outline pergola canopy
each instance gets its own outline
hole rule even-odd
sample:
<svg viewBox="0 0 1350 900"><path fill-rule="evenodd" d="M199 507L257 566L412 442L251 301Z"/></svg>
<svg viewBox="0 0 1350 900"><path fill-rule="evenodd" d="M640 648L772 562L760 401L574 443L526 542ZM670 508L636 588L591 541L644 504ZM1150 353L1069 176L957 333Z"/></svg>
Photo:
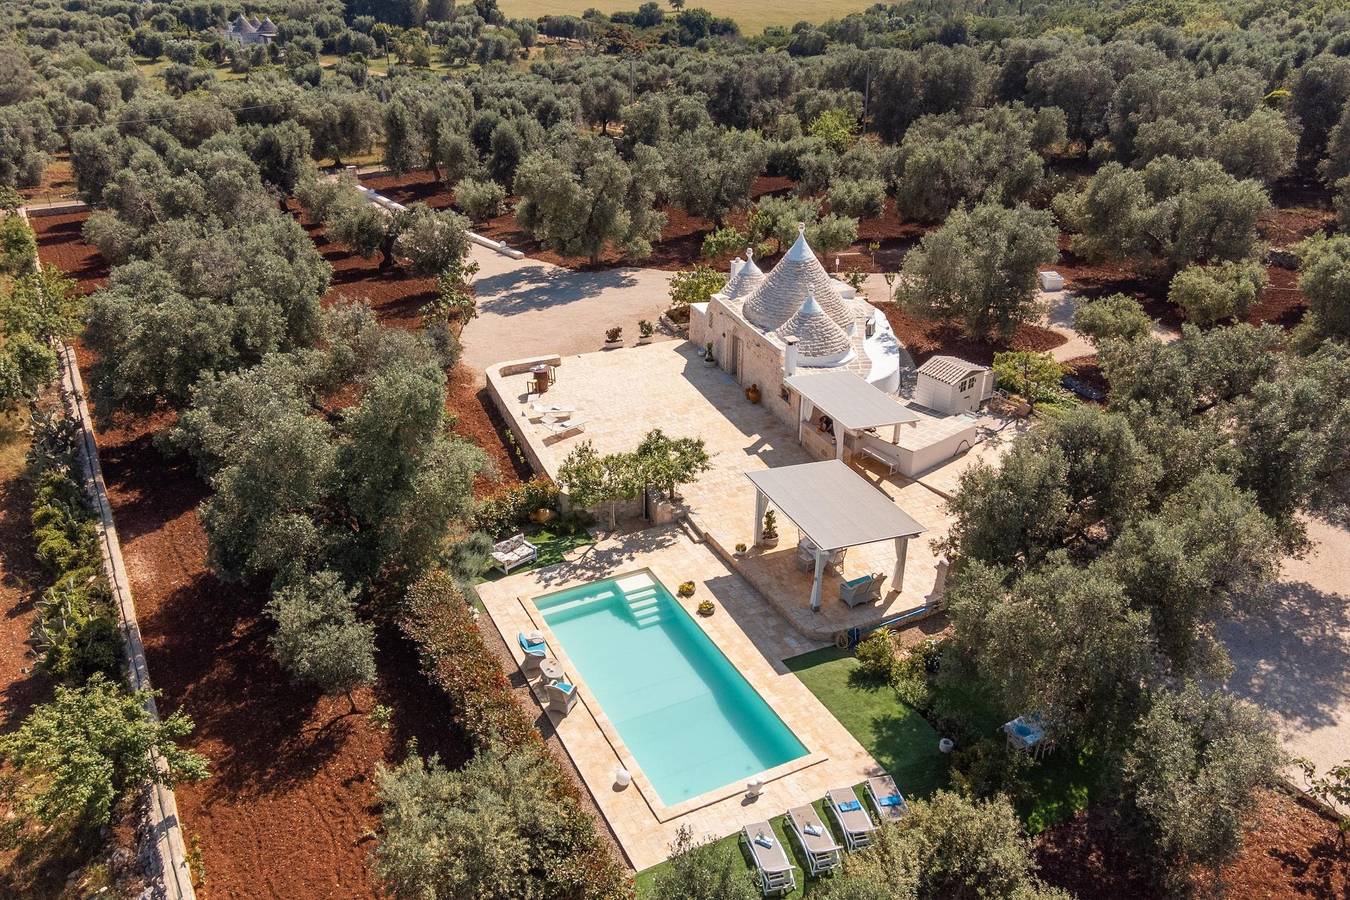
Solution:
<svg viewBox="0 0 1350 900"><path fill-rule="evenodd" d="M763 497L775 506L825 552L892 539L911 538L927 530L901 509L884 494L838 459L746 472Z"/></svg>
<svg viewBox="0 0 1350 900"><path fill-rule="evenodd" d="M870 428L916 422L920 419L919 415L852 372L823 372L812 374L799 374L788 377L784 382L817 408L832 418L837 425L854 432Z"/></svg>

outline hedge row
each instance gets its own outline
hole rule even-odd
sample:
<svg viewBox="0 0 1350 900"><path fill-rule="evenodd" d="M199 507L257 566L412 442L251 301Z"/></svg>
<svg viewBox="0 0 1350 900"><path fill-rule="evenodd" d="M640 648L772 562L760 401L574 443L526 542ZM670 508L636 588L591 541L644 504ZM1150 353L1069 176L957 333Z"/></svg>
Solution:
<svg viewBox="0 0 1350 900"><path fill-rule="evenodd" d="M510 750L543 743L529 715L516 698L497 655L487 646L470 609L453 578L445 572L433 572L411 587L399 627L417 645L425 675L445 693L465 734L474 742L476 751L494 743ZM576 782L549 752L543 752L547 763L557 770L552 780L561 800L575 805L578 819L588 822L569 865L572 869L564 880L587 886L577 900L614 900L633 896L629 874L597 830Z"/></svg>
<svg viewBox="0 0 1350 900"><path fill-rule="evenodd" d="M31 519L36 558L46 574L47 585L38 601L32 636L45 668L64 682L80 684L99 671L115 681L120 678L121 640L109 587L104 576L95 515L76 476L78 431L73 422L63 416L34 416L34 440L29 456L29 470L36 487Z"/></svg>
<svg viewBox="0 0 1350 900"><path fill-rule="evenodd" d="M476 503L473 515L473 530L485 532L496 538L502 538L522 528L536 510L545 509L557 512L559 504L559 487L553 482L545 478L535 478L523 484L504 489Z"/></svg>

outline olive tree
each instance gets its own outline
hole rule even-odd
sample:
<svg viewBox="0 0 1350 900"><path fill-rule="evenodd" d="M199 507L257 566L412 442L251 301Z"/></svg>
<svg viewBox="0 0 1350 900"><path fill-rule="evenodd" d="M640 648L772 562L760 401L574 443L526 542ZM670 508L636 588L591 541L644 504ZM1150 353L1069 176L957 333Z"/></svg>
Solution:
<svg viewBox="0 0 1350 900"><path fill-rule="evenodd" d="M1174 271L1196 261L1236 261L1251 258L1257 244L1257 221L1270 205L1265 189L1256 180L1237 180L1213 160L1192 159L1182 160L1167 155L1153 160L1142 170L1127 169L1114 161L1100 168L1080 194L1062 195L1056 202L1057 211L1074 234L1073 249L1091 258L1158 260Z"/></svg>
<svg viewBox="0 0 1350 900"><path fill-rule="evenodd" d="M524 159L515 177L521 200L516 210L519 221L547 245L562 254L586 256L594 265L609 246L636 257L648 256L664 222L664 215L655 209L655 191L659 176L654 150L640 148L631 165L622 160L608 143L596 139L580 141L566 152L537 152Z"/></svg>
<svg viewBox="0 0 1350 900"><path fill-rule="evenodd" d="M727 214L748 204L754 181L763 170L766 158L762 139L753 133L713 128L703 128L674 137L662 152L671 180L670 191L671 199L692 215L710 219L720 229Z"/></svg>
<svg viewBox="0 0 1350 900"><path fill-rule="evenodd" d="M352 689L375 680L373 626L358 621L355 608L358 591L346 587L336 572L322 571L282 587L267 604L267 613L277 626L269 641L278 660L294 680L316 686L325 693L345 693L355 712Z"/></svg>
<svg viewBox="0 0 1350 900"><path fill-rule="evenodd" d="M1074 329L1085 336L1095 345L1099 346L1108 340L1122 340L1128 342L1148 336L1152 331L1154 322L1136 299L1123 294L1115 294L1095 299L1076 297L1073 324Z"/></svg>
<svg viewBox="0 0 1350 900"><path fill-rule="evenodd" d="M1350 236L1340 235L1330 238L1316 238L1305 241L1300 247L1299 289L1308 297L1310 313L1314 320L1312 327L1324 334L1339 337L1350 337Z"/></svg>
<svg viewBox="0 0 1350 900"><path fill-rule="evenodd" d="M1174 275L1169 288L1169 300L1181 307L1188 319L1202 326L1210 325L1222 319L1234 318L1242 319L1258 301L1268 281L1263 267L1252 261L1238 262L1225 262L1209 267L1191 266Z"/></svg>
<svg viewBox="0 0 1350 900"><path fill-rule="evenodd" d="M906 257L897 292L902 303L914 313L928 318L961 319L970 333L982 339L992 335L1007 341L1022 323L1034 320L1038 313L1036 279L1038 268L1058 259L1058 233L1050 213L1021 205L1013 209L983 204L970 211L957 210L940 229L925 236L918 247Z"/></svg>

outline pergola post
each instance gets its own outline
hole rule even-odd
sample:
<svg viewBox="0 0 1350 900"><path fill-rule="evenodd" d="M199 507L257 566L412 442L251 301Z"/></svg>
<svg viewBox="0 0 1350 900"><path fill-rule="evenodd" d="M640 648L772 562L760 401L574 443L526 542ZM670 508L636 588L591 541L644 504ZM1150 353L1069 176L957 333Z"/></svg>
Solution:
<svg viewBox="0 0 1350 900"><path fill-rule="evenodd" d="M767 498L763 492L757 489L756 494L754 529L754 543L756 546L760 544L763 538L763 522L765 514L767 510Z"/></svg>
<svg viewBox="0 0 1350 900"><path fill-rule="evenodd" d="M898 592L902 589L907 556L908 537L895 538L896 562L892 580L892 589Z"/></svg>
<svg viewBox="0 0 1350 900"><path fill-rule="evenodd" d="M818 612L821 607L822 582L826 560L828 556L827 552L817 547L814 552L815 559L814 574L814 579L811 596L811 608L813 612Z"/></svg>
<svg viewBox="0 0 1350 900"><path fill-rule="evenodd" d="M836 459L843 461L844 451L844 428L840 425L836 423L834 430L835 432L834 436L835 440Z"/></svg>
<svg viewBox="0 0 1350 900"><path fill-rule="evenodd" d="M799 401L799 418L797 440L800 445L803 440L803 434L805 423L810 420L814 412L814 408L812 403L804 397L801 397Z"/></svg>

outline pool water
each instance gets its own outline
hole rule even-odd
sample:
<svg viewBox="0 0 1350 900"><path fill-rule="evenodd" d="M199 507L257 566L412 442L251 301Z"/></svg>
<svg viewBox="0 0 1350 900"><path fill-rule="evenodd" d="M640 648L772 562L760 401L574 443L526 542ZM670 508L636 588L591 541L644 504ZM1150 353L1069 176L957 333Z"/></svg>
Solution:
<svg viewBox="0 0 1350 900"><path fill-rule="evenodd" d="M665 805L670 806L806 755L805 747L660 582L644 571L629 576L598 582L536 599L543 617Z"/></svg>

